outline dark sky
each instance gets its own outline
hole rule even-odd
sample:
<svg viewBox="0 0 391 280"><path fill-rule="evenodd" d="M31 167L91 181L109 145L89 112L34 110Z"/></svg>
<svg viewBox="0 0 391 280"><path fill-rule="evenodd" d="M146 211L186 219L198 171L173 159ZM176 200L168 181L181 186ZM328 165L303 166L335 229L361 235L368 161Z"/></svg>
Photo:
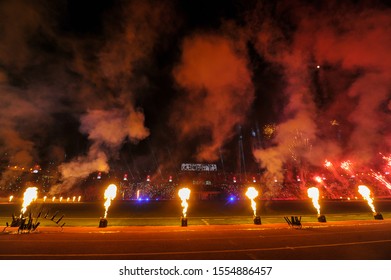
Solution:
<svg viewBox="0 0 391 280"><path fill-rule="evenodd" d="M5 0L0 2L0 150L6 163L27 166L37 163L44 166L51 161L57 162L64 178L71 176L82 178L97 170L107 171L129 161L141 169L178 169L181 162L214 162L220 164L222 155L228 169L234 171L239 167L240 138L242 140L247 168L252 171L262 167L274 174L280 174L284 163L299 155L312 165L322 165L324 159L339 160L349 158L364 166L380 152L390 153L390 87L391 11L388 1L225 1L95 1ZM266 124L273 124L276 129L271 140L265 129Z"/></svg>

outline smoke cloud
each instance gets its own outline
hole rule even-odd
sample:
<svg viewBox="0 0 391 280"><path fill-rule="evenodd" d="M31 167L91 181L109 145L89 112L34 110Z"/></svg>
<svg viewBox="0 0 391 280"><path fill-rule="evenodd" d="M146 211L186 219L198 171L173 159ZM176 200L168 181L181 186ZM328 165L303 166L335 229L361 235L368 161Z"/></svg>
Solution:
<svg viewBox="0 0 391 280"><path fill-rule="evenodd" d="M60 131L56 126L57 116L65 117L80 123L79 131L88 137L90 144L84 156L78 155L59 166L62 184L53 187L52 192L66 192L79 179L85 178L94 171L109 171L108 160L115 158L124 140L128 139L136 144L150 135L144 124L145 118L143 111L135 105L140 84L138 80L146 80L140 73L144 63L149 63L150 56L159 38L172 30L170 19L171 13L169 5L163 1L157 4L150 1L133 1L115 4L113 8L102 15L103 29L102 34L81 36L80 34L64 31L62 17L67 17L67 5L44 0L31 4L30 1L19 0L15 1L3 1L0 6L0 93L2 100L0 104L0 150L3 161L28 168L33 164L42 162L42 148L47 156L51 150L63 150L62 144L71 145L66 141L72 141L66 131ZM15 178L15 170L10 173L6 169L2 174L1 186L11 177ZM60 144L53 144L58 137L62 140Z"/></svg>
<svg viewBox="0 0 391 280"><path fill-rule="evenodd" d="M360 171L376 166L375 156L391 153L391 57L389 53L391 46L391 10L384 1L329 1L313 4L306 1L253 2L215 12L212 4L207 19L196 18L191 4L181 4L170 1L109 1L103 5L73 4L78 1L17 0L0 2L0 191L32 165L55 161L61 174L60 183L51 189L53 194L68 191L80 180L97 171L109 172L111 161L117 160L125 142L136 144L153 134L153 139L132 155L133 165L151 166L151 154L156 167L166 165L172 170L189 155L200 161L217 161L220 151L232 146L239 124L243 129L244 150L252 140L253 154L260 166L268 171L265 177L282 181L289 168L303 178L308 171L323 164L325 159L333 161L351 160ZM272 139L261 138L256 128L250 140L247 131L254 121L261 124L276 122ZM96 20L97 26L76 20L78 16ZM226 166L234 166L235 157L226 160ZM264 106L278 102L277 109ZM153 146L166 140L162 149ZM186 148L186 152L173 148L179 145Z"/></svg>
<svg viewBox="0 0 391 280"><path fill-rule="evenodd" d="M292 4L278 6L277 12L287 13L293 29L289 31L267 16L258 26L256 41L258 52L270 62L282 67L286 86L284 92L287 103L276 130L276 135L271 147L254 151L254 155L269 172L275 173L282 179L284 164L290 161L296 161L295 154L300 154L301 159L319 167L327 157L337 159L350 158L361 164L369 164L377 155L380 150L390 150L390 145L384 140L390 136L390 113L386 110L390 95L391 61L388 53L391 46L391 39L388 35L391 27L390 10L369 7L364 4L355 6L347 4L342 5L333 2L323 5L320 9ZM341 131L348 141L338 139L336 130ZM299 133L301 145L297 145L295 136ZM299 167L306 167L302 161L297 163Z"/></svg>
<svg viewBox="0 0 391 280"><path fill-rule="evenodd" d="M89 81L81 91L84 98L91 99L96 93L96 85L99 92L106 90L109 91L103 95L104 99L93 103L95 108L87 110L86 114L80 116L80 132L87 135L92 144L86 156L77 158L60 166L63 183L55 187L52 192L66 191L78 180L96 171L109 172L108 159L115 158L125 139L129 139L132 143L137 143L149 136L150 132L144 125L145 117L142 111L134 105L135 94L133 92L134 80L141 78L136 71L142 61L148 61L151 52L159 36L164 33L163 28L169 29L166 18L170 13L169 7L164 2L155 5L150 1L139 2L131 1L118 13L123 20L119 27L109 23L104 28L109 37L97 54L98 59L92 68L85 62L90 61L84 57L89 55L84 52L77 52L74 67L85 79ZM95 88L90 88L92 83Z"/></svg>
<svg viewBox="0 0 391 280"><path fill-rule="evenodd" d="M97 171L106 172L110 170L108 159L115 157L124 140L128 137L131 141L136 142L145 138L149 135L149 131L144 126L144 117L142 113L134 111L130 112L125 112L121 110L101 111L103 110L93 110L82 116L80 130L83 133L88 135L88 138L92 143L86 156L80 156L70 162L61 164L59 168L63 179L62 183L52 188L51 192L54 194L68 190L79 180L87 177L92 173Z"/></svg>
<svg viewBox="0 0 391 280"><path fill-rule="evenodd" d="M178 101L171 119L171 124L183 140L202 135L207 139L204 143L199 145L196 157L198 161L213 161L218 159L218 149L223 145L233 136L235 126L244 121L247 112L254 98L254 93L251 78L251 73L248 67L248 61L245 50L236 45L231 39L220 35L210 34L197 34L185 39L183 43L181 60L174 71L175 80L184 92Z"/></svg>

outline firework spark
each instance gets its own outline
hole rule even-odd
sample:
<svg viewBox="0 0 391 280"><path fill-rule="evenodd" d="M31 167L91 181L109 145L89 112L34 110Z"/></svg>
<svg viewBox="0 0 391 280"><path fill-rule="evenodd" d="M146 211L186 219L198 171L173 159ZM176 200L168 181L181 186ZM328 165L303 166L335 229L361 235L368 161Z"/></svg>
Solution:
<svg viewBox="0 0 391 280"><path fill-rule="evenodd" d="M314 179L316 182L320 183L324 182L323 181L322 177L318 176L315 176Z"/></svg>
<svg viewBox="0 0 391 280"><path fill-rule="evenodd" d="M326 159L324 163L324 166L327 168L329 168L333 166L333 164L329 161Z"/></svg>
<svg viewBox="0 0 391 280"><path fill-rule="evenodd" d="M382 154L380 152L380 155L382 155L382 158L387 161L387 166L391 167L391 155L387 156L385 156Z"/></svg>
<svg viewBox="0 0 391 280"><path fill-rule="evenodd" d="M340 167L345 170L351 172L352 164L353 163L349 160L342 162L341 163Z"/></svg>
<svg viewBox="0 0 391 280"><path fill-rule="evenodd" d="M372 171L371 175L378 181L385 185L387 188L391 190L391 183L387 181L385 177L378 172L378 173L375 172L371 170Z"/></svg>

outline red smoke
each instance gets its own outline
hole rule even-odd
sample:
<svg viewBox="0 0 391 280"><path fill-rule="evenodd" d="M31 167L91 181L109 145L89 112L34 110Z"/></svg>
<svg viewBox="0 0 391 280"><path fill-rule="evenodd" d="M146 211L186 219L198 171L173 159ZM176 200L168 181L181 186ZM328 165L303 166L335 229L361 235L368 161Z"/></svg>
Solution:
<svg viewBox="0 0 391 280"><path fill-rule="evenodd" d="M243 121L254 97L253 87L251 80L251 73L248 68L248 61L244 50L238 49L233 41L221 35L207 34L197 34L184 40L182 50L181 60L174 72L174 76L177 82L183 89L183 94L177 102L171 121L181 138L190 138L201 135L208 140L197 148L197 161L212 161L218 158L218 150L234 133L235 126Z"/></svg>
<svg viewBox="0 0 391 280"><path fill-rule="evenodd" d="M286 84L285 95L287 102L281 122L277 125L277 134L272 147L255 151L255 155L270 172L280 174L284 163L291 160L296 151L301 155L302 161L298 164L299 168L306 168L304 163L308 162L314 165L320 165L326 157L333 158L349 157L361 164L372 163L378 152L391 149L387 139L391 136L390 125L391 121L390 110L386 108L389 102L391 83L391 57L389 53L391 46L391 11L387 9L372 8L364 5L351 5L344 3L331 2L320 4L321 8L306 7L292 3L278 6L277 12L285 15L290 24L290 32L279 22L275 22L272 17L266 17L257 27L256 43L259 53L269 61L283 67ZM311 149L299 149L291 138L297 130L309 141ZM336 128L346 137L345 141L336 139ZM318 86L314 86L314 77L318 77Z"/></svg>

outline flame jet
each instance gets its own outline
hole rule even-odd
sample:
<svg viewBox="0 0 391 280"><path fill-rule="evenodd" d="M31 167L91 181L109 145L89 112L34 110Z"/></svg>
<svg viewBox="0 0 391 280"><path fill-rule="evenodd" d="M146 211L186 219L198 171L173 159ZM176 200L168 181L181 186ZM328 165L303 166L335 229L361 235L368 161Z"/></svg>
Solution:
<svg viewBox="0 0 391 280"><path fill-rule="evenodd" d="M182 214L185 219L187 214L188 205L187 201L190 197L191 190L187 188L181 188L178 192L178 194L182 201L181 206L183 207Z"/></svg>
<svg viewBox="0 0 391 280"><path fill-rule="evenodd" d="M246 195L251 201L251 206L253 210L254 214L255 217L256 215L256 202L254 200L258 195L258 191L253 187L249 187L246 193Z"/></svg>
<svg viewBox="0 0 391 280"><path fill-rule="evenodd" d="M373 200L370 195L371 193L368 187L364 185L359 185L358 187L358 191L367 202L373 213L377 213L376 212L375 208L373 204Z"/></svg>
<svg viewBox="0 0 391 280"><path fill-rule="evenodd" d="M318 188L314 187L312 187L307 190L308 197L311 198L314 206L317 210L318 215L320 215L319 195L319 191Z"/></svg>
<svg viewBox="0 0 391 280"><path fill-rule="evenodd" d="M110 184L105 191L104 196L104 197L106 200L106 202L104 204L105 208L105 212L104 217L105 219L107 216L108 210L111 204L111 201L116 197L117 187L116 185L112 184Z"/></svg>
<svg viewBox="0 0 391 280"><path fill-rule="evenodd" d="M37 198L37 194L38 190L36 187L30 187L28 188L27 188L24 194L23 199L23 203L21 211L21 216L26 212L27 208L31 203L33 201Z"/></svg>

